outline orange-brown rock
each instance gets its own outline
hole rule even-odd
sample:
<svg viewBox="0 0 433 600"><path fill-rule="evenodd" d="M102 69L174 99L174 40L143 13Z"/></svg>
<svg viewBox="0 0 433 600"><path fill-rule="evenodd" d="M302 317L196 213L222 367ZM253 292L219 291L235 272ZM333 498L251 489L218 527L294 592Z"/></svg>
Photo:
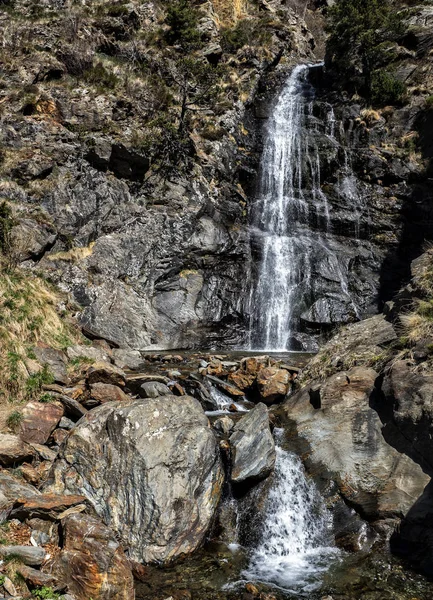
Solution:
<svg viewBox="0 0 433 600"><path fill-rule="evenodd" d="M91 398L102 404L107 402L118 401L128 401L129 398L122 389L115 385L110 384L106 383L99 382L91 385Z"/></svg>
<svg viewBox="0 0 433 600"><path fill-rule="evenodd" d="M68 585L68 590L76 600L106 600L110 599L123 600L131 600L134 596L134 583L131 567L122 549L116 540L112 531L97 519L84 514L68 516L63 522L64 548L60 554L49 564L44 567L44 571L49 572Z"/></svg>
<svg viewBox="0 0 433 600"><path fill-rule="evenodd" d="M102 383L115 385L124 387L125 383L125 373L119 368L107 362L100 361L93 364L88 371L87 378L89 384Z"/></svg>
<svg viewBox="0 0 433 600"><path fill-rule="evenodd" d="M59 445L65 440L68 435L68 431L64 429L57 429L53 432L52 437L55 443Z"/></svg>
<svg viewBox="0 0 433 600"><path fill-rule="evenodd" d="M57 579L54 577L37 569L35 569L26 565L19 565L16 570L18 574L22 576L25 581L33 587L49 587L54 590L59 589L57 585Z"/></svg>
<svg viewBox="0 0 433 600"><path fill-rule="evenodd" d="M86 498L79 495L43 494L42 494L37 496L20 498L16 500L13 506L11 516L20 520L34 518L42 518L54 520L62 513L66 510L86 502Z"/></svg>
<svg viewBox="0 0 433 600"><path fill-rule="evenodd" d="M267 367L260 370L257 376L258 389L262 399L265 403L270 404L276 401L281 400L285 397L289 389L290 380L291 380L289 372L283 369L280 369L276 367Z"/></svg>
<svg viewBox="0 0 433 600"><path fill-rule="evenodd" d="M64 409L62 405L58 403L47 403L29 402L22 411L23 419L20 425L19 432L19 436L23 441L28 443L45 444L53 431L57 426L64 413Z"/></svg>
<svg viewBox="0 0 433 600"><path fill-rule="evenodd" d="M230 373L227 380L241 390L245 390L252 387L256 377L255 373L249 373L243 370L237 370L236 372Z"/></svg>
<svg viewBox="0 0 433 600"><path fill-rule="evenodd" d="M33 448L24 442L20 437L9 434L0 434L0 465L8 467L17 465L26 460L32 459L35 455Z"/></svg>
<svg viewBox="0 0 433 600"><path fill-rule="evenodd" d="M37 469L28 463L25 463L20 466L20 471L24 479L29 483L33 485L37 485L40 481L41 476Z"/></svg>

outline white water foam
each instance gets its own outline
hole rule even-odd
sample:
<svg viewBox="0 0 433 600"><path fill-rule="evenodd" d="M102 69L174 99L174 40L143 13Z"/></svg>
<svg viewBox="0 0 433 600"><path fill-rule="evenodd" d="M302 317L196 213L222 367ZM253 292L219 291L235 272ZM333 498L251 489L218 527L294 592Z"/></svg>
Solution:
<svg viewBox="0 0 433 600"><path fill-rule="evenodd" d="M277 447L277 458L275 470L275 480L269 494L265 511L265 518L260 542L251 554L248 566L242 575L245 579L268 583L296 594L310 592L320 587L323 573L329 568L330 564L338 555L338 551L333 545L330 514L313 482L307 479L299 456Z"/></svg>

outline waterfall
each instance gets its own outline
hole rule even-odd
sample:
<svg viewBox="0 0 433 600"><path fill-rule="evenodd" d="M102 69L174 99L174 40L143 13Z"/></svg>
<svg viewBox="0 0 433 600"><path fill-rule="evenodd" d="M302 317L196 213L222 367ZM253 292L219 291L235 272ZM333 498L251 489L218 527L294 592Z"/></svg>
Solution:
<svg viewBox="0 0 433 600"><path fill-rule="evenodd" d="M249 298L250 330L250 350L282 351L291 350L293 333L300 330L300 315L310 308L318 298L315 293L316 277L314 269L321 261L338 265L338 259L331 245L327 243L327 233L331 231L328 200L321 188L320 173L320 152L314 136L315 119L313 115L314 87L308 82L309 64L295 67L277 99L276 104L266 126L259 176L258 197L253 201L250 212L250 238L253 257L258 265L252 279ZM331 106L325 123L320 123L326 136L334 142L335 122L334 114ZM340 269L341 287L340 292L334 292L336 298L347 300L348 304L353 304L348 291L347 277Z"/></svg>
<svg viewBox="0 0 433 600"><path fill-rule="evenodd" d="M294 593L308 592L321 586L321 574L329 568L331 559L339 553L332 544L331 519L322 499L313 482L307 480L301 461L298 456L277 446L277 457L273 485L270 491L264 511L265 517L260 541L257 547L252 551L247 569L242 574L246 579L269 583Z"/></svg>

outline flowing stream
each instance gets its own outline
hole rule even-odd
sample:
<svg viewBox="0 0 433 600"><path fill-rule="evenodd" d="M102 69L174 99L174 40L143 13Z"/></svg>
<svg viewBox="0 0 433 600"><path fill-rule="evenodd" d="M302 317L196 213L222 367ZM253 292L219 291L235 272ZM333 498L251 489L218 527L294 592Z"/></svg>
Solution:
<svg viewBox="0 0 433 600"><path fill-rule="evenodd" d="M295 454L286 451L277 445L277 457L273 484L269 493L264 513L265 517L261 534L261 540L251 554L249 564L243 575L246 579L269 583L283 589L297 594L312 591L321 586L321 576L329 567L331 561L339 554L333 544L331 517L320 495L313 482L307 479L300 458Z"/></svg>

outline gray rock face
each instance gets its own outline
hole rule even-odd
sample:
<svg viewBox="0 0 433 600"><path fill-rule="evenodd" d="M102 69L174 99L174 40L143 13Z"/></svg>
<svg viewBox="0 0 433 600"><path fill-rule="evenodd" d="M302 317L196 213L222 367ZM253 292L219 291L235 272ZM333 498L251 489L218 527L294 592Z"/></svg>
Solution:
<svg viewBox="0 0 433 600"><path fill-rule="evenodd" d="M304 442L309 453L306 462L307 468L320 471L324 477L337 482L341 496L364 517L370 519L403 517L423 491L429 479L418 465L386 443L381 431L382 426L378 413L369 406L377 375L373 369L356 367L349 370L335 374L320 385L306 387L287 401L283 407L287 418L295 427L298 435Z"/></svg>
<svg viewBox="0 0 433 600"><path fill-rule="evenodd" d="M140 387L140 395L145 398L158 398L158 397L171 395L171 390L163 383L155 381L150 381L143 383Z"/></svg>
<svg viewBox="0 0 433 600"><path fill-rule="evenodd" d="M73 493L79 490L90 502L106 524L118 533L130 551L130 557L139 562L167 562L183 554L188 554L198 547L209 527L221 494L223 475L218 446L207 419L198 401L190 397L165 396L162 402L160 398L133 401L128 404L113 403L99 407L86 415L68 437L60 453L61 458L55 465L53 475L54 481L48 488Z"/></svg>
<svg viewBox="0 0 433 600"><path fill-rule="evenodd" d="M433 473L433 449L431 440L433 435L433 374L423 374L415 372L410 368L414 366L409 361L396 361L385 377L382 386L383 400L378 402L378 408L383 416L386 432L395 439L395 430L400 433L400 439L396 439L396 444L400 443L400 446L418 462L426 466L429 472Z"/></svg>
<svg viewBox="0 0 433 600"><path fill-rule="evenodd" d="M238 483L257 481L264 479L272 472L276 460L275 443L269 425L268 411L264 403L259 403L237 423L229 439L230 443L232 463L231 478L233 482Z"/></svg>

